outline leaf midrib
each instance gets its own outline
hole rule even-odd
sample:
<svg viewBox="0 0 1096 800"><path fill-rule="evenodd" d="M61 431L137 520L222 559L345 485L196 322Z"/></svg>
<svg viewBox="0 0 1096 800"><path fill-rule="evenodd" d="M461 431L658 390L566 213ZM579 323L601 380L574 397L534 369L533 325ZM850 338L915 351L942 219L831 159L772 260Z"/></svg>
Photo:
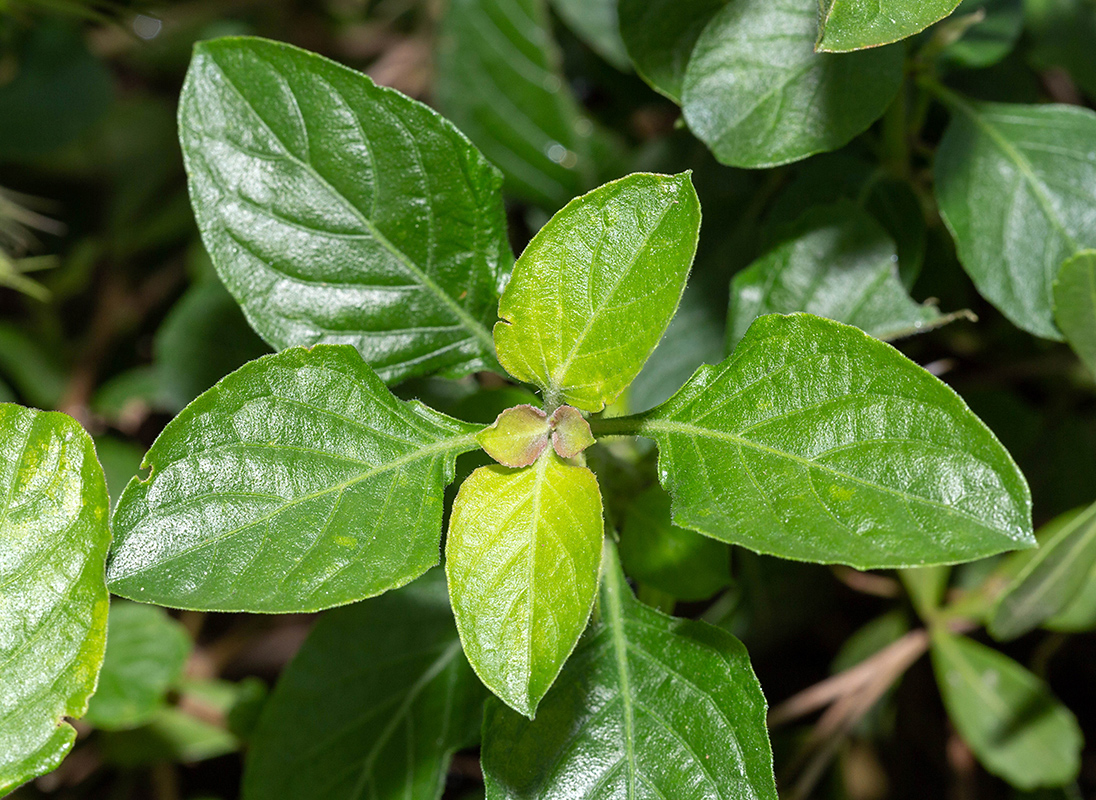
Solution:
<svg viewBox="0 0 1096 800"><path fill-rule="evenodd" d="M331 185L315 168L310 162L303 161L296 156L259 113L213 55L208 53L209 61L215 65L225 82L253 116L281 148L286 159L295 163L329 191L375 238L378 243L392 254L395 259L413 276L420 281L423 287L449 308L457 318L487 349L488 354L494 354L493 336L486 326L477 320L404 253L391 242L362 211ZM277 72L276 67L266 63Z"/></svg>
<svg viewBox="0 0 1096 800"><path fill-rule="evenodd" d="M628 765L627 778L628 800L635 800L636 796L635 780L637 772L635 754L635 712L631 690L630 670L628 665L627 644L624 632L623 605L621 596L624 589L615 565L604 571L603 579L606 583L605 602L606 619L611 632L611 638L620 686L620 693L623 713L624 737Z"/></svg>
<svg viewBox="0 0 1096 800"><path fill-rule="evenodd" d="M712 429L672 420L646 418L639 421L638 432L642 435L661 432L728 441L741 447L747 447L756 451L788 459L809 468L816 468L840 478L910 501L935 507L969 520L984 528L992 528L984 521L968 513L944 503L871 482L816 461L765 445L729 432ZM1009 539L1015 540L1013 536L1008 535Z"/></svg>
<svg viewBox="0 0 1096 800"><path fill-rule="evenodd" d="M143 568L110 578L111 582L129 579L216 544L237 534L241 531L266 522L297 505L333 492L341 492L372 477L428 457L470 450L478 446L473 433L446 439L411 452L366 471L347 480L315 491L290 500L263 516L213 537L199 541L190 547L179 550Z"/></svg>

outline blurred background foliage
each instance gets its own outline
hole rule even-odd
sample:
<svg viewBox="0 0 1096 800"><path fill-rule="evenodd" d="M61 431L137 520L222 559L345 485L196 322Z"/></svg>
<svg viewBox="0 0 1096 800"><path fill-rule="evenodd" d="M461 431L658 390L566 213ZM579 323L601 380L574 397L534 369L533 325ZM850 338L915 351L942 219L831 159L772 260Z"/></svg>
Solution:
<svg viewBox="0 0 1096 800"><path fill-rule="evenodd" d="M700 250L681 312L627 400L636 411L662 401L702 362L722 359L730 280L783 235L780 226L813 206L845 200L869 211L897 242L905 283L915 299L977 314L898 344L905 353L953 385L1013 453L1033 487L1037 525L1091 501L1096 483L1096 392L1089 376L1065 345L1033 338L1012 326L974 292L930 198L930 157L947 119L925 101L909 158L894 160L881 123L840 151L767 171L725 168L678 123L679 109L632 73L607 3L564 0L450 0L379 0L187 0L167 3L66 0L0 0L0 400L66 411L93 433L113 499L139 468L144 450L174 413L232 369L267 351L217 277L197 237L177 140L174 109L193 43L232 33L262 35L320 52L441 109L505 172L515 250L568 198L627 172L691 170L705 211ZM80 742L61 768L17 792L19 798L236 798L245 743L267 690L303 640L313 619L149 611L142 620L122 603L111 610L112 630L126 630L134 647L175 652L173 666L138 672L145 698L139 708L112 708L102 691L80 728ZM712 586L731 585L714 603L679 603L678 611L722 624L744 640L772 705L900 638L916 619L894 577L783 562L736 550L731 577L717 569ZM1096 4L1090 0L965 1L962 13L908 43L914 54L951 48L940 62L949 84L983 100L1092 104L1096 97ZM1096 751L1089 745L1077 787L1025 795L981 770L948 723L927 659L921 660L841 744L815 796L831 798L1096 798ZM1077 716L1089 742L1096 741L1096 637L1041 631L1001 647L1044 679ZM452 386L420 380L399 390L484 421L520 399L468 379ZM483 797L477 757L472 751L454 759L446 798ZM778 777L810 734L810 725L788 725L773 731ZM623 477L610 491L610 515L625 515L631 498L645 487ZM957 568L951 591L979 584L995 562ZM119 679L107 659L102 686ZM971 37L956 28L988 21Z"/></svg>

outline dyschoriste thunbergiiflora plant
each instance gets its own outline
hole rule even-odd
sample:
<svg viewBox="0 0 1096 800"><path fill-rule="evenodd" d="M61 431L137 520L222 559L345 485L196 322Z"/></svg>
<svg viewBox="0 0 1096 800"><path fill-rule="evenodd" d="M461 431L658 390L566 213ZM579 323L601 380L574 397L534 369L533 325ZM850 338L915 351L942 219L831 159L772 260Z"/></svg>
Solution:
<svg viewBox="0 0 1096 800"><path fill-rule="evenodd" d="M336 648L377 646L375 664L322 687L287 678L296 709L381 700L368 694L401 681L411 687L400 706L362 721L333 748L317 751L318 723L271 708L260 724L285 728L277 740L257 734L244 785L245 797L307 796L301 776L326 775L322 796L369 781L396 781L382 762L415 749L412 797L437 796L450 753L476 740L484 685L490 691L482 737L482 762L489 797L546 797L562 785L582 796L687 796L673 787L702 786L710 797L776 797L762 694L743 647L722 629L664 615L633 598L613 544L617 517L589 464L612 466L615 448L657 445L657 478L672 499L673 522L703 536L785 558L870 569L952 564L1034 545L1028 488L1006 450L951 389L888 345L851 326L803 313L760 315L724 362L700 368L668 401L642 414L620 413L618 401L658 343L678 307L698 242L702 212L689 175L632 174L572 200L540 229L515 263L508 244L499 173L452 124L425 106L321 57L266 40L237 38L199 44L179 104L180 132L198 224L217 270L257 331L280 352L250 362L194 401L160 435L117 506L108 576L112 592L142 602L206 611L307 612L341 606L422 581L385 599L389 621L357 607L329 616L316 632ZM387 385L426 375L456 377L491 371L536 391L506 390L515 401L486 428L393 395ZM461 480L445 527L445 489L457 473L457 456L482 449L481 465ZM446 599L439 570L443 528Z"/></svg>

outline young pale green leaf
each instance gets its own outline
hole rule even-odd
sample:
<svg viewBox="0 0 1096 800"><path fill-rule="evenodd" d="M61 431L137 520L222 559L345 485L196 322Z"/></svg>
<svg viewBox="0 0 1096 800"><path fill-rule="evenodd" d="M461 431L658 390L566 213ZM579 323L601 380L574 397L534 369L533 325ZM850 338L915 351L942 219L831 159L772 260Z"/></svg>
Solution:
<svg viewBox="0 0 1096 800"><path fill-rule="evenodd" d="M243 782L243 800L278 798L282 800L387 800L391 798L437 799L441 795L451 753L478 741L485 692L464 657L448 603L444 573L435 569L412 585L379 598L325 614L281 676L251 738Z"/></svg>
<svg viewBox="0 0 1096 800"><path fill-rule="evenodd" d="M933 632L931 653L938 684L950 718L965 742L988 770L1021 789L1064 785L1075 778L1079 770L1083 738L1074 715L1052 695L1044 683L1017 663L999 652L967 638L953 635L941 629Z"/></svg>
<svg viewBox="0 0 1096 800"><path fill-rule="evenodd" d="M1063 338L1054 323L1052 287L1063 261L1085 248L1096 247L1096 217L1091 212L1091 187L1096 184L1096 160L1092 144L1096 137L1096 113L1088 109L1063 105L1029 106L968 101L941 89L954 114L938 151L935 166L936 193L942 217L955 238L959 258L981 294L1019 327L1041 337L1057 340Z"/></svg>
<svg viewBox="0 0 1096 800"><path fill-rule="evenodd" d="M619 0L620 32L638 74L655 89L680 105L685 71L694 46L704 28L712 18L730 0Z"/></svg>
<svg viewBox="0 0 1096 800"><path fill-rule="evenodd" d="M289 45L254 38L230 38L198 43L179 102L180 135L195 215L217 271L258 333L277 349L318 343L353 344L386 382L434 372L455 376L494 365L490 329L499 283L512 264L500 192L501 176L455 127L427 107L387 88L377 87L365 75Z"/></svg>
<svg viewBox="0 0 1096 800"><path fill-rule="evenodd" d="M596 478L588 468L572 465L548 451L531 467L515 470L496 465L477 469L462 485L453 506L446 546L446 570L455 618L466 656L485 685L509 706L530 718L575 646L587 622L596 593L603 535L601 498Z"/></svg>
<svg viewBox="0 0 1096 800"><path fill-rule="evenodd" d="M476 435L477 442L489 456L505 466L516 468L531 466L548 447L551 428L547 412L528 404L524 404L507 409L498 415L494 423Z"/></svg>
<svg viewBox="0 0 1096 800"><path fill-rule="evenodd" d="M960 0L827 0L821 19L817 50L825 52L840 53L885 45L913 35L951 14L959 4Z"/></svg>
<svg viewBox="0 0 1096 800"><path fill-rule="evenodd" d="M83 717L103 660L109 599L103 570L110 542L109 501L102 469L96 459L91 439L73 419L61 414L36 411L11 404L0 404L0 549L4 553L0 569L0 583L3 587L3 610L0 614L0 795L56 767L71 748L77 732L65 719Z"/></svg>
<svg viewBox="0 0 1096 800"><path fill-rule="evenodd" d="M108 618L108 644L96 692L88 707L87 720L97 727L108 730L128 729L150 722L164 705L167 693L180 677L191 648L191 641L187 631L160 608L117 600L111 606Z"/></svg>
<svg viewBox="0 0 1096 800"><path fill-rule="evenodd" d="M1064 611L1081 595L1096 565L1096 504L1094 504L1055 533L1013 579L1000 596L995 606L989 627L990 632L996 639L1012 639L1037 627L1045 621Z"/></svg>
<svg viewBox="0 0 1096 800"><path fill-rule="evenodd" d="M129 598L182 608L263 612L315 611L372 596L409 582L438 561L444 487L453 479L455 456L476 448L476 428L415 403L398 401L350 346L318 345L310 349L295 348L250 362L198 398L167 426L144 458L150 477L133 480L122 495L114 517L116 541L107 571L112 592Z"/></svg>
<svg viewBox="0 0 1096 800"><path fill-rule="evenodd" d="M972 22L963 32L960 38L946 47L941 55L946 63L969 68L985 68L999 62L1012 51L1024 27L1024 0L963 0L956 9L955 19L964 17Z"/></svg>
<svg viewBox="0 0 1096 800"><path fill-rule="evenodd" d="M630 67L630 61L621 36L618 18L618 0L552 0L553 7L573 31L604 59L619 69L627 71Z"/></svg>
<svg viewBox="0 0 1096 800"><path fill-rule="evenodd" d="M603 186L569 203L536 234L516 263L513 276L502 297L494 335L500 361L513 377L540 386L549 405L564 403L595 413L616 399L640 371L677 309L697 246L700 223L700 205L688 173L674 176L635 174Z"/></svg>
<svg viewBox="0 0 1096 800"><path fill-rule="evenodd" d="M686 71L682 96L683 113L691 130L710 147L717 159L727 165L752 168L772 167L843 146L881 116L897 92L902 82L904 54L902 47L884 48L853 54L818 54L813 49L818 13L812 3L795 0L733 0L714 16L696 42Z"/></svg>
<svg viewBox="0 0 1096 800"><path fill-rule="evenodd" d="M1096 251L1086 251L1066 261L1061 267L1053 287L1054 314L1058 326L1071 346L1092 373L1096 377Z"/></svg>
<svg viewBox="0 0 1096 800"><path fill-rule="evenodd" d="M659 447L660 482L672 493L674 523L758 552L796 560L846 564L861 569L954 563L1033 545L1030 494L1024 477L994 435L950 388L887 345L850 326L804 314L760 316L731 356L717 366L705 366L668 402L639 416L602 420L594 428L595 435L636 434L654 439Z"/></svg>
<svg viewBox="0 0 1096 800"><path fill-rule="evenodd" d="M627 573L631 578L665 592L680 600L691 601L706 600L730 583L730 551L727 545L673 525L671 517L671 501L669 495L656 484L628 502L621 533L620 558Z"/></svg>
<svg viewBox="0 0 1096 800"><path fill-rule="evenodd" d="M803 311L853 325L880 339L890 339L929 329L945 319L934 306L917 304L909 297L899 277L896 245L873 218L848 201L810 210L784 232L788 238L734 277L732 284L727 326L728 352L740 341L755 318L764 314Z"/></svg>
<svg viewBox="0 0 1096 800"><path fill-rule="evenodd" d="M598 166L594 155L600 134L575 100L562 72L562 57L552 38L546 0L452 0L444 16L439 37L436 94L440 107L505 174L507 190L553 211L597 183Z"/></svg>
<svg viewBox="0 0 1096 800"><path fill-rule="evenodd" d="M634 600L612 550L608 545L600 598L600 614L531 723L492 699L485 714L482 760L488 800L600 800L604 798L688 798L776 800L771 751L765 722L767 706L743 645L730 635L705 623L668 617Z"/></svg>

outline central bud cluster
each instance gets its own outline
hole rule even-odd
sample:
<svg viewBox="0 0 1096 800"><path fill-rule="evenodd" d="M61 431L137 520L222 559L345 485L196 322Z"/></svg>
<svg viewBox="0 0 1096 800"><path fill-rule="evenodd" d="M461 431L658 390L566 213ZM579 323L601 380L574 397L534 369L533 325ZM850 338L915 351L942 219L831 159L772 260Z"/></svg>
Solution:
<svg viewBox="0 0 1096 800"><path fill-rule="evenodd" d="M560 406L549 416L545 411L530 405L520 405L508 409L500 414L495 422L477 435L478 444L495 460L508 467L518 468L532 465L548 447L549 442L561 458L573 458L595 441L588 423L577 409L567 405Z"/></svg>

